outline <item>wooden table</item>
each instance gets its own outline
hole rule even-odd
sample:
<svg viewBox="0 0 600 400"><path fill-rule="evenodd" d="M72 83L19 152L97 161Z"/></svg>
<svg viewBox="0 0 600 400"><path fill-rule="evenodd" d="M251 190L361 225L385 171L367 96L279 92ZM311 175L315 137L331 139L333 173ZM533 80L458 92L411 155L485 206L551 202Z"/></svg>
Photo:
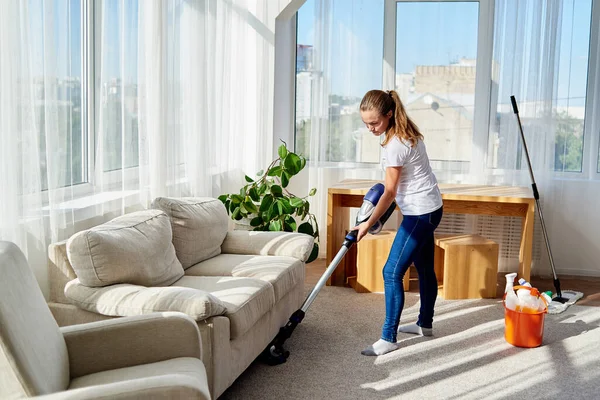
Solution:
<svg viewBox="0 0 600 400"><path fill-rule="evenodd" d="M522 230L519 254L519 269L518 276L530 280L533 240L535 201L531 188L524 187L475 185L459 184L439 184L444 204L444 213L471 214L522 217ZM347 231L350 227L349 214L350 208L359 208L362 204L364 196L373 185L384 181L368 180L345 180L328 188L327 235L327 247L326 258L328 266L341 247ZM348 277L355 274L356 267L343 258L339 265L329 279L328 284L336 286L346 286Z"/></svg>

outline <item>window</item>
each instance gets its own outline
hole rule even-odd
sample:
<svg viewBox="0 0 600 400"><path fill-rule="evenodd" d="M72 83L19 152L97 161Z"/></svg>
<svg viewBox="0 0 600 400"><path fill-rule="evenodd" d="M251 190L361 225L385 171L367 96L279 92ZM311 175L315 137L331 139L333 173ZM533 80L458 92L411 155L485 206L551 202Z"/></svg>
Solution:
<svg viewBox="0 0 600 400"><path fill-rule="evenodd" d="M396 63L395 87L405 106L407 113L420 129L426 140L429 156L434 169L449 172L459 172L467 170L472 154L475 107L479 2L398 2L396 6Z"/></svg>
<svg viewBox="0 0 600 400"><path fill-rule="evenodd" d="M554 169L561 172L582 172L583 162L584 128L587 121L585 116L590 44L592 0L563 0L562 31L560 42L560 59L556 107L553 113L556 130Z"/></svg>
<svg viewBox="0 0 600 400"><path fill-rule="evenodd" d="M86 182L87 144L84 126L86 115L86 93L83 89L83 70L85 63L82 50L84 36L83 13L81 0L71 0L55 4L51 10L54 14L52 19L45 16L43 2L31 0L30 7L32 15L30 31L30 38L33 47L31 53L31 66L34 79L35 123L40 145L40 160L43 190L47 190L49 180L54 188L74 185ZM68 166L59 175L48 177L48 167L51 163ZM46 143L46 131L57 132L57 135L50 135L57 143ZM60 149L57 155L47 148Z"/></svg>
<svg viewBox="0 0 600 400"><path fill-rule="evenodd" d="M102 171L107 172L137 166L139 162L138 119L138 71L137 67L138 41L138 2L134 0L124 2L119 0L106 0L96 3L94 18L97 39L94 48L96 59L95 80L99 84L95 87L96 93L96 142L96 148L102 158Z"/></svg>
<svg viewBox="0 0 600 400"><path fill-rule="evenodd" d="M365 128L359 113L359 105L363 95L369 90L382 87L383 34L383 0L360 0L332 1L307 0L297 13L295 150L312 161L329 162L380 163L380 139L374 136ZM324 27L315 25L315 21L324 21ZM311 147L320 150L311 155ZM311 146L311 141L319 144Z"/></svg>

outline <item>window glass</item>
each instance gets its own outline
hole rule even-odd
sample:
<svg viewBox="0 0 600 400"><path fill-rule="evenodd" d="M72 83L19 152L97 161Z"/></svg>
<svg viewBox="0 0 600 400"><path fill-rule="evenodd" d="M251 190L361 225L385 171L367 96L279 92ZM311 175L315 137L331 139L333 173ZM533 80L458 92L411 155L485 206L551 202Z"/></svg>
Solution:
<svg viewBox="0 0 600 400"><path fill-rule="evenodd" d="M582 172L585 114L590 40L591 0L563 0L562 26L560 38L560 52L558 85L556 107L553 111L556 133L554 167L556 171L567 172Z"/></svg>
<svg viewBox="0 0 600 400"><path fill-rule="evenodd" d="M32 49L30 53L33 82L33 94L35 102L35 126L39 136L42 188L47 191L49 180L53 188L79 184L87 180L84 171L87 162L85 132L83 128L83 120L82 59L82 12L80 0L73 0L53 4L47 8L48 14L43 13L45 9L42 2L31 0L30 7L32 14L30 30ZM47 174L48 165L53 162L67 167L49 178ZM57 141L49 144L47 140Z"/></svg>
<svg viewBox="0 0 600 400"><path fill-rule="evenodd" d="M433 168L449 172L461 172L467 170L472 155L473 127L477 48L479 2L397 2L396 42L396 89L405 106L407 113L423 133Z"/></svg>
<svg viewBox="0 0 600 400"><path fill-rule="evenodd" d="M100 103L99 117L98 125L100 130L95 138L102 141L99 147L105 172L139 165L138 120L138 71L137 67L138 33L138 1L104 0L102 9L100 49L96 48L96 54L101 56L100 70L95 72L99 77L99 92L96 97Z"/></svg>
<svg viewBox="0 0 600 400"><path fill-rule="evenodd" d="M295 139L296 151L314 161L380 163L380 139L368 132L360 117L359 106L362 97L368 90L381 88L383 64L383 0L365 0L325 1L307 0L297 13L296 104L296 126Z"/></svg>

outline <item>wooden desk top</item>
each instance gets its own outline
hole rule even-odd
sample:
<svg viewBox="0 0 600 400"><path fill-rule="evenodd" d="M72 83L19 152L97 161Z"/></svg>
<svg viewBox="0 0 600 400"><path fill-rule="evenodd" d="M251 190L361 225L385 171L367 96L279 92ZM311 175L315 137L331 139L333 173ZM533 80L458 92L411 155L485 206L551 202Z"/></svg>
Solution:
<svg viewBox="0 0 600 400"><path fill-rule="evenodd" d="M535 201L531 188L527 187L513 186L499 186L485 185L463 184L439 184L443 200L452 200L475 201L486 202L484 201L507 203L532 203ZM348 180L344 180L328 188L328 194L355 195L364 196L373 185L378 182L383 183L383 181L373 180L361 180L352 179Z"/></svg>

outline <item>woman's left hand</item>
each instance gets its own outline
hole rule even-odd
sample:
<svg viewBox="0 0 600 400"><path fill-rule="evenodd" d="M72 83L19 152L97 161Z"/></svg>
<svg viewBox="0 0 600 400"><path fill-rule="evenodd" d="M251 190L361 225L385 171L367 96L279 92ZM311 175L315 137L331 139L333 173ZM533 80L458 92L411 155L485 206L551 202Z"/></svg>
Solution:
<svg viewBox="0 0 600 400"><path fill-rule="evenodd" d="M369 230L371 226L366 222L364 222L352 228L351 231L357 230L357 243L365 236L368 234L368 230Z"/></svg>

